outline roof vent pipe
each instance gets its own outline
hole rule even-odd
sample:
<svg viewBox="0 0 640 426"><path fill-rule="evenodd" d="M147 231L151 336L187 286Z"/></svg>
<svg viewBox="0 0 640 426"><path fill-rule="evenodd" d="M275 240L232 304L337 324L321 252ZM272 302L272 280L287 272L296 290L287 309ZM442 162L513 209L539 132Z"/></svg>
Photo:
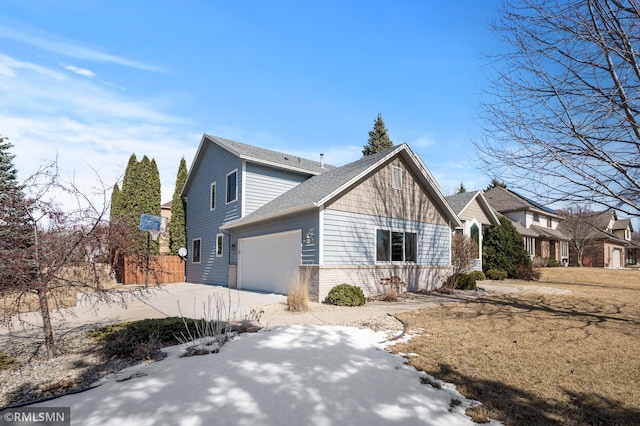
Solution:
<svg viewBox="0 0 640 426"><path fill-rule="evenodd" d="M323 168L324 168L324 154L321 153L320 156L320 167Z"/></svg>

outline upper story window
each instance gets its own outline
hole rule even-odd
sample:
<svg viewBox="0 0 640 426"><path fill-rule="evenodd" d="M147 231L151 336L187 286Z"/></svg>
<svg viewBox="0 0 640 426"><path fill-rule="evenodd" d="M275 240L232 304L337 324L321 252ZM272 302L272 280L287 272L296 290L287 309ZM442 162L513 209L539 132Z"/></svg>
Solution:
<svg viewBox="0 0 640 426"><path fill-rule="evenodd" d="M216 206L216 182L213 182L211 185L210 196L210 210L214 210Z"/></svg>
<svg viewBox="0 0 640 426"><path fill-rule="evenodd" d="M540 219L538 214L534 213L533 216L533 222L540 222Z"/></svg>
<svg viewBox="0 0 640 426"><path fill-rule="evenodd" d="M548 218L547 221L547 226L548 228L552 228L552 219Z"/></svg>
<svg viewBox="0 0 640 426"><path fill-rule="evenodd" d="M392 169L392 187L393 189L402 190L403 180L403 171L401 167L394 166Z"/></svg>
<svg viewBox="0 0 640 426"><path fill-rule="evenodd" d="M237 180L237 169L227 174L226 182L226 204L236 201L238 197Z"/></svg>

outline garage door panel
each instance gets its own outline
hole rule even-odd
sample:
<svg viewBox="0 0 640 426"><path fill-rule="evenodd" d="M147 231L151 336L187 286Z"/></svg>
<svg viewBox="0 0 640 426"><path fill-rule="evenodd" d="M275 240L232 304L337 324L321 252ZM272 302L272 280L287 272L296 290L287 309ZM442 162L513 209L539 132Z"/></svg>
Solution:
<svg viewBox="0 0 640 426"><path fill-rule="evenodd" d="M298 276L301 259L301 229L291 232L272 234L264 236L239 239L239 288L266 291L286 294L290 282Z"/></svg>

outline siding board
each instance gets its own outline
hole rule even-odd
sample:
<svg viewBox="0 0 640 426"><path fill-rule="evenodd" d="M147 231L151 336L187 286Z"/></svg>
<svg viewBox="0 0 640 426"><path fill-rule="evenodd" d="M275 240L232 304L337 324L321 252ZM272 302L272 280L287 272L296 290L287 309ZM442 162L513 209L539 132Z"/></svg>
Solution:
<svg viewBox="0 0 640 426"><path fill-rule="evenodd" d="M223 285L228 285L228 236L224 238L224 254L220 257L215 257L215 240L221 225L225 222L241 218L241 198L243 194L242 179L238 178L238 201L226 205L226 175L236 168L240 174L242 160L213 143L209 143L204 148L196 170L190 171L195 174L186 194L187 200L186 206L187 244L190 250L192 239L201 238L201 264L192 264L190 254L186 266L186 278L188 282L197 283ZM215 210L210 210L210 186L213 181L217 182L216 199L216 206Z"/></svg>
<svg viewBox="0 0 640 426"><path fill-rule="evenodd" d="M245 216L272 200L293 188L310 177L310 175L304 175L283 170L270 168L252 163L247 163L245 179L246 184L245 199Z"/></svg>
<svg viewBox="0 0 640 426"><path fill-rule="evenodd" d="M448 226L430 223L424 223L406 220L381 217L330 209L326 209L324 213L324 242L323 246L324 265L336 265L340 264L349 265L375 265L375 230L379 228L399 231L414 232L418 233L418 258L417 265L448 266L450 262L450 236L451 230Z"/></svg>

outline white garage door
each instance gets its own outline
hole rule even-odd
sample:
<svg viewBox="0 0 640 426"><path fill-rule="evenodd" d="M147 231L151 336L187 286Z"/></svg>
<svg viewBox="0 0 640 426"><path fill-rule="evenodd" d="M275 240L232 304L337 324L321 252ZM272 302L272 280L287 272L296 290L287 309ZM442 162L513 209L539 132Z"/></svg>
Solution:
<svg viewBox="0 0 640 426"><path fill-rule="evenodd" d="M301 230L286 232L257 237L239 239L238 278L239 288L272 292L286 294L291 281L297 278L301 261Z"/></svg>
<svg viewBox="0 0 640 426"><path fill-rule="evenodd" d="M614 268L618 268L622 267L622 250L618 249L614 249L613 252L613 266Z"/></svg>

